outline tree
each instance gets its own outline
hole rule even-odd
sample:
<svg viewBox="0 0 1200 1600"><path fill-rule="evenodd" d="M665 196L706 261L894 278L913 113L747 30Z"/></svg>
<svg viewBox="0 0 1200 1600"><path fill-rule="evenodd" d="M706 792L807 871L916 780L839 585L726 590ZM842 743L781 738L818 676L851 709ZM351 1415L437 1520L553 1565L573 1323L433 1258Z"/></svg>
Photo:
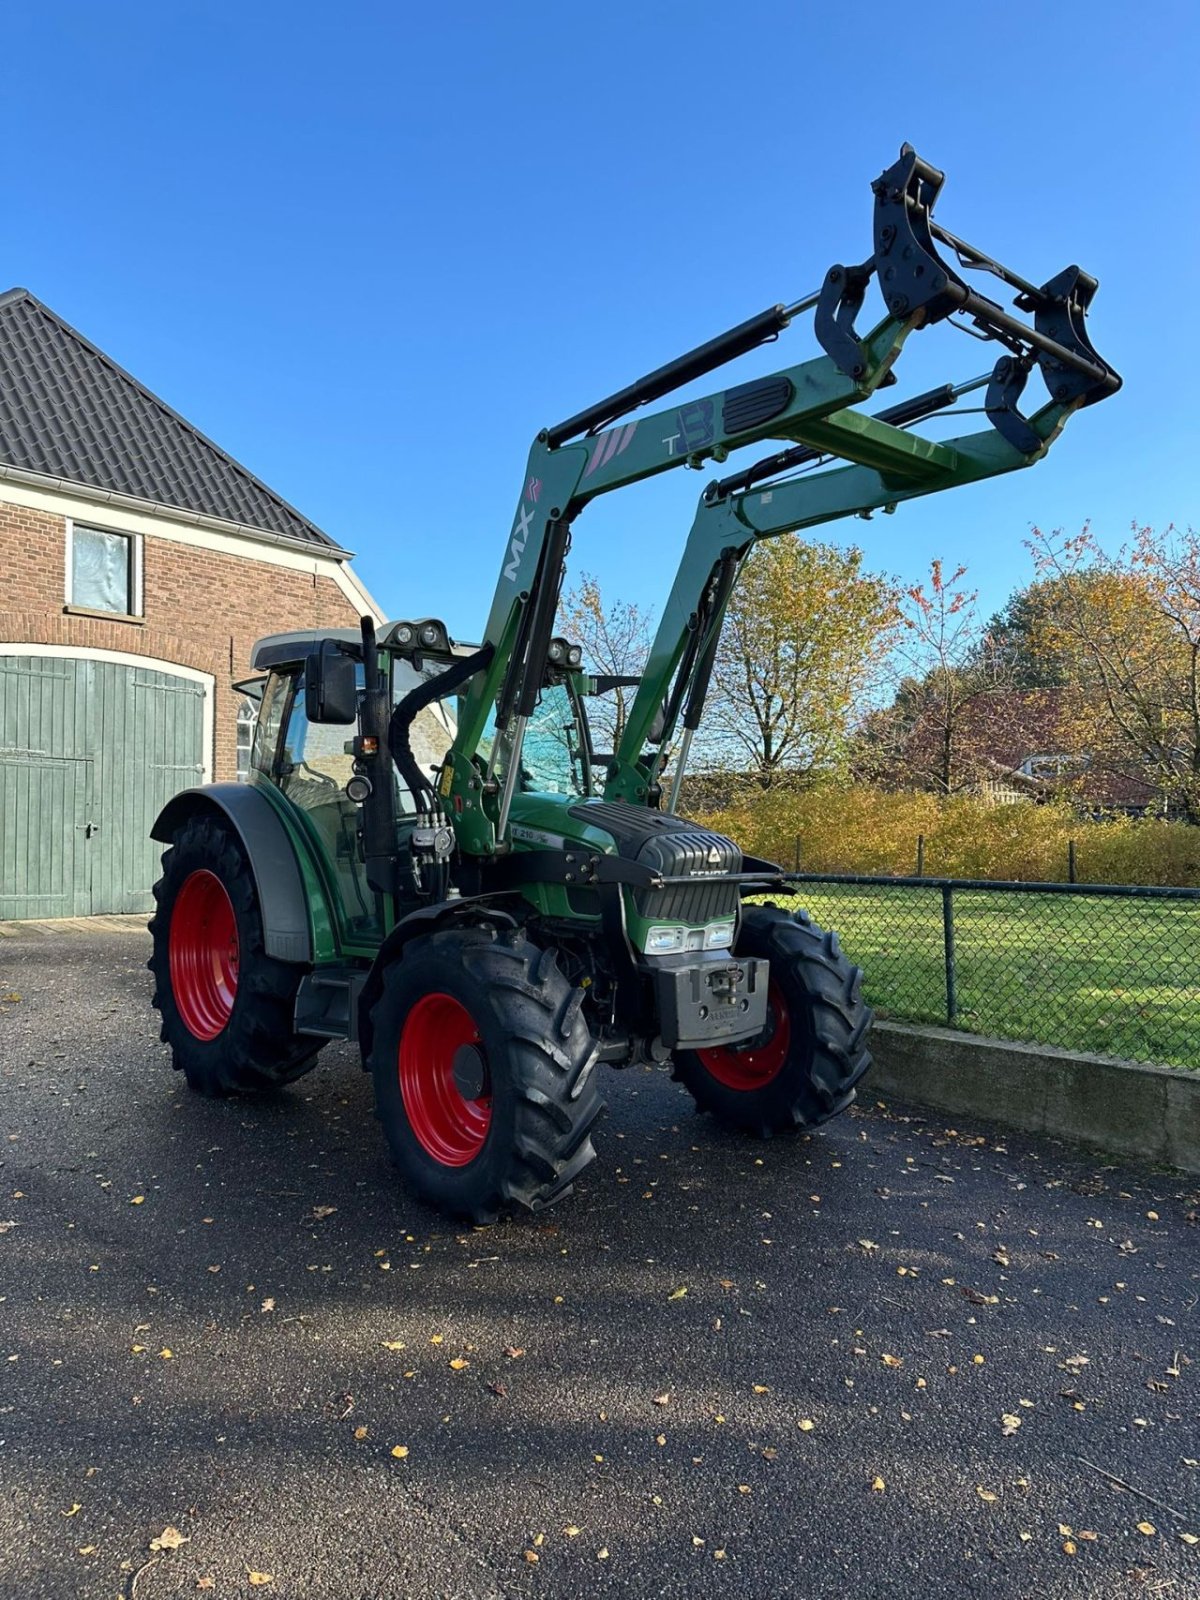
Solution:
<svg viewBox="0 0 1200 1600"><path fill-rule="evenodd" d="M877 681L896 623L894 588L886 578L862 572L862 551L809 542L789 535L760 542L745 564L729 603L698 748L711 764L728 771L749 772L764 789L784 778L845 769L854 726Z"/></svg>
<svg viewBox="0 0 1200 1600"><path fill-rule="evenodd" d="M558 625L563 636L582 646L585 665L591 673L618 676L639 676L644 670L652 639L652 614L635 603L621 600L605 604L597 577L582 572L578 585L567 592L560 601ZM588 716L595 743L600 750L616 750L636 691L618 687L610 694L593 698L588 704Z"/></svg>
<svg viewBox="0 0 1200 1600"><path fill-rule="evenodd" d="M1154 785L1188 821L1200 822L1200 537L1192 529L1134 527L1132 540L1114 556L1107 554L1087 525L1075 536L1036 530L1030 544L1039 576L1057 584L1063 602L1038 624L1047 648L1060 651L1070 664L1069 722L1065 733L1076 750L1086 754L1093 768Z"/></svg>
<svg viewBox="0 0 1200 1600"><path fill-rule="evenodd" d="M955 793L998 771L994 751L1013 745L1018 721L1029 712L1028 697L1019 694L1010 654L979 623L976 592L963 584L967 569L960 565L947 577L941 559L932 561L928 585L912 584L901 595L900 630L894 658L899 679L891 706L866 719L856 769L864 776L897 786L926 788L945 796Z"/></svg>

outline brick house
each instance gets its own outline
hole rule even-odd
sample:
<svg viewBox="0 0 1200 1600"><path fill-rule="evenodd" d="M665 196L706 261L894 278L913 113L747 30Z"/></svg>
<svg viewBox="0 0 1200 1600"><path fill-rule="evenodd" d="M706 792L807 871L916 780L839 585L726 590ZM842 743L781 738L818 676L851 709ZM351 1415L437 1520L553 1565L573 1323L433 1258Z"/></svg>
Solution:
<svg viewBox="0 0 1200 1600"><path fill-rule="evenodd" d="M246 773L255 701L240 688L255 637L277 630L352 624L364 613L382 616L350 567L350 554L24 289L0 294L0 862L0 919L148 909L158 850L146 837L154 814L172 793L195 782L235 780Z"/></svg>

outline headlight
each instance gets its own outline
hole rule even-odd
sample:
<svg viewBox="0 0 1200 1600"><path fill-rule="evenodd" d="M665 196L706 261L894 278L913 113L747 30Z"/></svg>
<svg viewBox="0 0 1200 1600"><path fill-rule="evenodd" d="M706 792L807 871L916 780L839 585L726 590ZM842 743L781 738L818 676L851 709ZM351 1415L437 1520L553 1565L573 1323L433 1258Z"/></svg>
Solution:
<svg viewBox="0 0 1200 1600"><path fill-rule="evenodd" d="M420 635L421 643L428 647L432 647L438 644L440 636L439 630L434 624L428 624L422 628Z"/></svg>
<svg viewBox="0 0 1200 1600"><path fill-rule="evenodd" d="M646 939L645 950L646 954L665 954L684 949L685 929L679 926L654 926L649 929Z"/></svg>
<svg viewBox="0 0 1200 1600"><path fill-rule="evenodd" d="M706 927L704 938L704 949L728 948L733 944L735 925L733 921L711 923Z"/></svg>

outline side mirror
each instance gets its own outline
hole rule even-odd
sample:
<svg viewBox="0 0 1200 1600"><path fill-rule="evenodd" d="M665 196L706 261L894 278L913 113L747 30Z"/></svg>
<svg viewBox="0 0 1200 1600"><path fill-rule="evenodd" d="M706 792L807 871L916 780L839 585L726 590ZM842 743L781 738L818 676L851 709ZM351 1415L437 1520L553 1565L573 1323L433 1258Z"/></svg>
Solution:
<svg viewBox="0 0 1200 1600"><path fill-rule="evenodd" d="M356 662L331 640L324 640L318 648L310 652L305 659L304 680L306 717L310 723L351 724L357 720Z"/></svg>

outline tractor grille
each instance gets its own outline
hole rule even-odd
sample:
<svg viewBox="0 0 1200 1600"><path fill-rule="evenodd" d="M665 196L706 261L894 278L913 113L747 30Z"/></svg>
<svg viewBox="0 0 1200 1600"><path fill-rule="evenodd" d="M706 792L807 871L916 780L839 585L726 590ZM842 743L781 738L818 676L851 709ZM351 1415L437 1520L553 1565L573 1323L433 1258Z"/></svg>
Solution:
<svg viewBox="0 0 1200 1600"><path fill-rule="evenodd" d="M668 876L687 876L695 881L659 890L637 889L634 897L638 913L650 919L698 924L735 916L740 898L738 884L705 882L707 877L741 871L742 853L730 839L674 815L622 804L584 802L572 808L570 815L611 833L620 855Z"/></svg>

